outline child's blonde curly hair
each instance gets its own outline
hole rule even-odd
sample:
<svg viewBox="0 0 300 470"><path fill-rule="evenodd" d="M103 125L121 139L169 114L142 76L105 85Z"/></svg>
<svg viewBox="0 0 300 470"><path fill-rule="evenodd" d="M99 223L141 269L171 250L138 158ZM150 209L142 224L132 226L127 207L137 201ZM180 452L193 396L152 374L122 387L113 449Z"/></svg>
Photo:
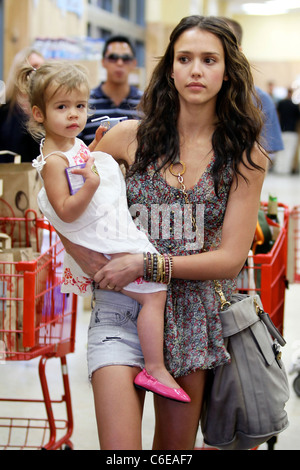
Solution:
<svg viewBox="0 0 300 470"><path fill-rule="evenodd" d="M80 64L76 64L65 61L50 61L45 63L38 69L34 69L28 65L24 65L19 72L17 79L17 85L21 92L26 94L30 103L30 107L37 106L46 118L46 106L48 101L59 91L63 89L68 93L75 89L86 86L87 96L89 99L90 87L87 69ZM40 140L45 134L44 124L36 122L31 114L27 125L28 130L35 139Z"/></svg>

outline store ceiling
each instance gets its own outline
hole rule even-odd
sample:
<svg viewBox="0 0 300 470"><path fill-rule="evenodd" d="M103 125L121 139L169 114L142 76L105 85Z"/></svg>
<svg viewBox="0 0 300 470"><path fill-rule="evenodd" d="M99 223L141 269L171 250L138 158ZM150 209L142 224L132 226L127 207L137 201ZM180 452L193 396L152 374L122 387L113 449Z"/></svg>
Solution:
<svg viewBox="0 0 300 470"><path fill-rule="evenodd" d="M244 14L267 15L285 14L286 13L300 12L300 0L240 0L230 0L230 6L232 13Z"/></svg>

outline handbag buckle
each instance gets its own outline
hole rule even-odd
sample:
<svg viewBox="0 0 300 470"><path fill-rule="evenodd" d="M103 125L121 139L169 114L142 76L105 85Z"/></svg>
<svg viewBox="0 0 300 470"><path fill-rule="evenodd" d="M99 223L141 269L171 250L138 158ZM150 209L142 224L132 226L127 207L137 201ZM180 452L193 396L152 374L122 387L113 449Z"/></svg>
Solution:
<svg viewBox="0 0 300 470"><path fill-rule="evenodd" d="M222 290L222 286L221 286L220 282L216 281L214 281L215 285L215 292L219 295L221 304L221 311L223 311L225 307L230 307L231 305L231 303L230 302L226 300L225 296Z"/></svg>
<svg viewBox="0 0 300 470"><path fill-rule="evenodd" d="M282 353L280 349L280 347L276 340L275 340L272 346L273 351L275 356L275 359L279 367L282 368Z"/></svg>
<svg viewBox="0 0 300 470"><path fill-rule="evenodd" d="M259 305L255 297L253 297L253 301L255 306L256 312L258 316L262 313L263 313L263 311Z"/></svg>

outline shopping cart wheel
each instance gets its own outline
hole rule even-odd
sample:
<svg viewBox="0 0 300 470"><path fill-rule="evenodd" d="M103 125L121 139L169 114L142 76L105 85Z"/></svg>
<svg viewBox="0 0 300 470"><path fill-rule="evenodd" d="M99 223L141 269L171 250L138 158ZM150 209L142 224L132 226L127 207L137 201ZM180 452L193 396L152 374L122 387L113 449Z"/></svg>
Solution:
<svg viewBox="0 0 300 470"><path fill-rule="evenodd" d="M300 398L300 372L296 378L295 378L293 383L293 387L298 397L299 396Z"/></svg>

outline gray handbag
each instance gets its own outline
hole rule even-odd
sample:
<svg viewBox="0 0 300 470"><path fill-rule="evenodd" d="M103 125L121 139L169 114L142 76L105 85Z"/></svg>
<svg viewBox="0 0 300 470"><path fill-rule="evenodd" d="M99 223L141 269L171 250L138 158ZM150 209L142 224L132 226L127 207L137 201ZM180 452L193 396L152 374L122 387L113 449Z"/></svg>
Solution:
<svg viewBox="0 0 300 470"><path fill-rule="evenodd" d="M287 377L281 358L280 347L285 345L285 341L271 320L268 314L264 312L259 296L248 296L244 294L234 294L230 303L223 298L222 306L223 310L220 314L223 330L223 335L226 347L231 357L231 363L215 368L208 380L206 392L201 419L201 426L205 444L224 450L245 450L254 448L280 433L288 427L288 417L284 408L289 396L289 389ZM223 294L219 291L221 298Z"/></svg>

